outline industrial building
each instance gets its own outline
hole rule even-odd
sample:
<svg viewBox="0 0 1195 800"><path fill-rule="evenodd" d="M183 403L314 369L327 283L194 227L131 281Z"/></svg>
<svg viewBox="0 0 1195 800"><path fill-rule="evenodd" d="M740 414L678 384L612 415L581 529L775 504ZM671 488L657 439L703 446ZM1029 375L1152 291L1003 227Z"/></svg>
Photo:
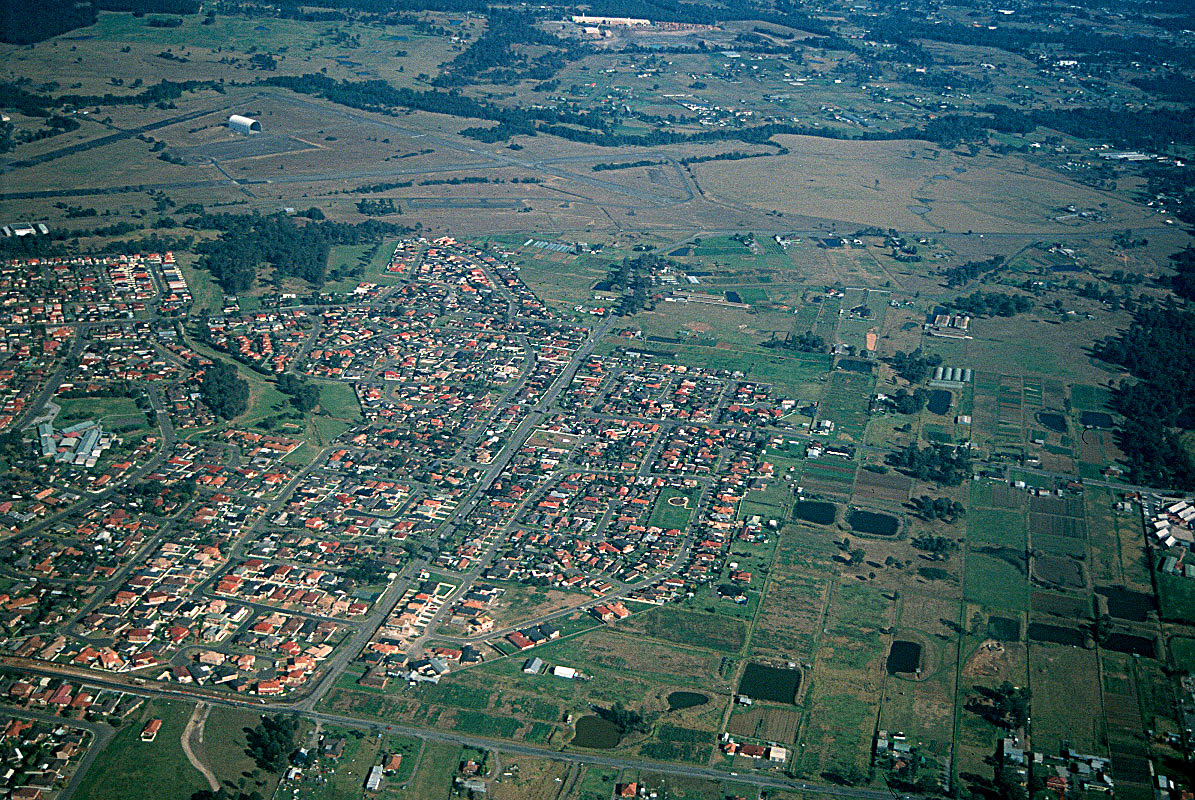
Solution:
<svg viewBox="0 0 1195 800"><path fill-rule="evenodd" d="M105 436L102 427L94 421L85 421L56 432L50 422L41 423L38 427L38 438L42 457L51 457L61 463L68 463L89 468L95 466L101 454L113 444L113 439L109 436Z"/></svg>

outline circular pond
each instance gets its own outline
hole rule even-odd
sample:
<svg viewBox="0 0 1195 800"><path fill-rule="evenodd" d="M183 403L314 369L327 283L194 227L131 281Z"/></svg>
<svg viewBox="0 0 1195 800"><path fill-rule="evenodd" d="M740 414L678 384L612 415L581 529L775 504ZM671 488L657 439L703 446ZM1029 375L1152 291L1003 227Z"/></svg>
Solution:
<svg viewBox="0 0 1195 800"><path fill-rule="evenodd" d="M596 715L588 715L578 719L575 726L576 733L571 743L580 747L598 749L609 749L615 747L620 742L622 732L616 724Z"/></svg>

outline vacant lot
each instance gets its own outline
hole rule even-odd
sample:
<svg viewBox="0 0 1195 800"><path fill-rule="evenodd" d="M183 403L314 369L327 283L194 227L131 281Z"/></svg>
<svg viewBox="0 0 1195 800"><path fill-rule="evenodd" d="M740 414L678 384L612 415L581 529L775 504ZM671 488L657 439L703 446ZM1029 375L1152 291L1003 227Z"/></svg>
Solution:
<svg viewBox="0 0 1195 800"><path fill-rule="evenodd" d="M670 607L660 607L634 616L619 626L619 631L626 634L641 633L661 640L734 653L741 650L746 640L747 626L743 621L722 615L701 613Z"/></svg>
<svg viewBox="0 0 1195 800"><path fill-rule="evenodd" d="M181 748L181 735L192 710L189 704L156 701L146 704L126 721L109 746L100 754L80 785L79 796L99 800L187 800L193 793L209 788L202 775L188 761ZM141 742L140 733L146 723L153 718L162 719L162 726L154 742Z"/></svg>

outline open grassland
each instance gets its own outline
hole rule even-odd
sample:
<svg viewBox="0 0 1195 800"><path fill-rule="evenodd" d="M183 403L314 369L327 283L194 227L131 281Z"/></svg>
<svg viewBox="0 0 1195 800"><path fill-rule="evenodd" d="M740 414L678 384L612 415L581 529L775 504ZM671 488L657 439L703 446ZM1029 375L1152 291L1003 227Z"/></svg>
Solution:
<svg viewBox="0 0 1195 800"><path fill-rule="evenodd" d="M1031 686L1033 694L1033 714L1034 736L1043 752L1058 752L1065 742L1081 752L1097 752L1105 740L1103 715L1092 714L1092 699L1099 697L1099 674L1095 652L1079 648L1033 644L1029 650L1029 665Z"/></svg>
<svg viewBox="0 0 1195 800"><path fill-rule="evenodd" d="M685 490L669 487L665 487L660 493L659 497L649 517L648 524L667 530L684 530L688 524L700 494L699 488Z"/></svg>
<svg viewBox="0 0 1195 800"><path fill-rule="evenodd" d="M245 791L257 791L268 797L273 792L280 776L259 769L247 752L247 733L260 722L260 715L249 711L213 706L209 712L205 723L202 750L210 767L222 784L229 787L234 785ZM310 726L304 725L300 730L299 740Z"/></svg>
<svg viewBox="0 0 1195 800"><path fill-rule="evenodd" d="M669 642L692 645L730 653L738 653L746 642L747 626L740 620L718 614L698 613L670 607L661 607L636 615L618 627L621 632L630 634L639 633Z"/></svg>
<svg viewBox="0 0 1195 800"><path fill-rule="evenodd" d="M126 721L111 743L101 752L79 787L79 796L95 800L188 800L192 794L209 787L202 775L188 761L181 747L181 736L194 706L188 704L153 700ZM154 742L142 742L140 734L146 723L153 718L162 719L162 726Z"/></svg>
<svg viewBox="0 0 1195 800"><path fill-rule="evenodd" d="M740 201L793 214L849 220L863 227L880 216L899 229L971 229L998 232L1044 232L1063 227L1053 220L1059 207L1069 203L1097 205L1103 198L1098 192L1010 156L998 162L977 162L917 141L867 142L834 142L810 137L776 136L791 151L788 155L748 161L749 171L741 163L714 162L693 167L700 182L713 196L736 196ZM1122 221L1120 227L1143 224L1147 218L1141 209L1121 200L1108 216ZM800 175L799 191L792 191L792 181L781 176Z"/></svg>
<svg viewBox="0 0 1195 800"><path fill-rule="evenodd" d="M772 572L750 643L752 655L784 661L808 661L816 651L818 638L834 572L832 558L833 551L828 535L793 526L787 526L782 531Z"/></svg>
<svg viewBox="0 0 1195 800"><path fill-rule="evenodd" d="M962 612L961 603L957 598L908 593L901 596L897 606L897 626L892 638L914 642L922 646L921 673L915 676L888 674L885 680L879 726L889 730L902 730L929 753L941 758L950 754L954 733L954 703L958 662L958 638L952 629Z"/></svg>

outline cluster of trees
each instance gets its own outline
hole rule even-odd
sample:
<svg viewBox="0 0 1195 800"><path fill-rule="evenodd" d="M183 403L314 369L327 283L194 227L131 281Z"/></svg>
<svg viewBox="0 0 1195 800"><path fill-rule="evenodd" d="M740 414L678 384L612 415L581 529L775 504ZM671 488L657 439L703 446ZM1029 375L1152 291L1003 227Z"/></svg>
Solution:
<svg viewBox="0 0 1195 800"><path fill-rule="evenodd" d="M997 255L983 261L970 261L958 266L944 270L942 274L948 287L954 288L966 285L971 281L1000 269L1005 264L1005 256Z"/></svg>
<svg viewBox="0 0 1195 800"><path fill-rule="evenodd" d="M535 15L525 11L494 7L488 17L485 32L450 62L444 64L442 73L431 82L438 87L464 86L483 79L496 84L512 84L522 80L547 81L568 63L580 57L588 49L578 41L566 41L537 27ZM532 56L516 48L521 45L531 45L539 52Z"/></svg>
<svg viewBox="0 0 1195 800"><path fill-rule="evenodd" d="M942 363L942 357L936 354L927 357L922 355L922 351L919 348L907 354L901 351L896 351L890 359L890 363L897 375L910 383L917 384L928 378L930 368L938 366Z"/></svg>
<svg viewBox="0 0 1195 800"><path fill-rule="evenodd" d="M497 183L503 182L501 179L493 179L482 176L467 176L461 177L431 179L423 180L418 183L419 186L451 185L478 184Z"/></svg>
<svg viewBox="0 0 1195 800"><path fill-rule="evenodd" d="M357 201L356 206L359 213L369 216L380 216L401 213L399 208L393 199L389 198L367 199Z"/></svg>
<svg viewBox="0 0 1195 800"><path fill-rule="evenodd" d="M789 151L787 147L777 146L775 153L751 153L740 151L733 151L707 155L685 157L678 160L680 164L685 165L718 161L732 161L776 155L786 155ZM764 144L775 144L770 141Z"/></svg>
<svg viewBox="0 0 1195 800"><path fill-rule="evenodd" d="M642 167L659 165L665 162L654 160L640 160L632 162L606 162L595 164L592 168L593 171L606 171L628 169Z"/></svg>
<svg viewBox="0 0 1195 800"><path fill-rule="evenodd" d="M897 11L886 16L859 19L868 29L870 37L880 42L903 42L911 40L924 40L999 49L1033 58L1038 48L1046 46L1077 55L1090 53L1103 63L1115 61L1139 61L1147 63L1171 62L1188 65L1192 64L1192 52L1178 43L1172 43L1156 36L1100 34L1085 26L1033 25L975 25L958 22L930 21L910 11Z"/></svg>
<svg viewBox="0 0 1195 800"><path fill-rule="evenodd" d="M300 413L306 413L315 409L320 402L320 390L319 386L311 382L303 380L290 373L284 373L279 378L277 382L278 389L289 396L292 404Z"/></svg>
<svg viewBox="0 0 1195 800"><path fill-rule="evenodd" d="M406 181L384 182L359 186L352 191L356 193L366 194L383 192L399 188L407 188L413 186L413 181L408 180Z"/></svg>
<svg viewBox="0 0 1195 800"><path fill-rule="evenodd" d="M263 716L260 723L248 732L246 753L253 758L258 767L263 770L274 773L280 772L286 768L290 754L296 749L295 738L299 724L298 718L290 715L280 716Z"/></svg>
<svg viewBox="0 0 1195 800"><path fill-rule="evenodd" d="M1118 231L1112 235L1112 241L1124 249L1132 249L1147 246L1149 242L1148 238L1144 237L1134 237L1132 229L1126 229L1123 231Z"/></svg>
<svg viewBox="0 0 1195 800"><path fill-rule="evenodd" d="M276 213L269 215L208 214L187 220L187 226L197 229L214 229L222 232L218 239L196 246L201 258L196 265L211 272L227 294L241 294L251 287L260 267L267 264L281 275L300 278L318 287L325 279L331 245L373 243L385 236L405 233L407 229L398 225L371 220L356 225L331 221L313 219L303 225L284 214Z"/></svg>
<svg viewBox="0 0 1195 800"><path fill-rule="evenodd" d="M1177 295L1188 300L1195 300L1195 250L1189 247L1171 256L1171 262L1177 273L1171 279L1171 287Z"/></svg>
<svg viewBox="0 0 1195 800"><path fill-rule="evenodd" d="M196 482L194 478L188 478L167 486L156 480L142 481L130 487L129 494L133 497L152 503L160 499L169 505L183 504L190 501L194 497L196 490Z"/></svg>
<svg viewBox="0 0 1195 800"><path fill-rule="evenodd" d="M265 800L261 793L255 790L249 792L237 791L223 787L216 791L206 789L195 792L190 796L190 800Z"/></svg>
<svg viewBox="0 0 1195 800"><path fill-rule="evenodd" d="M1127 286L1122 286L1119 292L1111 287L1104 288L1102 285L1089 281L1075 290L1078 296L1100 302L1115 308L1123 307L1128 308L1135 306L1131 291Z"/></svg>
<svg viewBox="0 0 1195 800"><path fill-rule="evenodd" d="M239 377L236 367L226 362L216 361L206 370L200 383L200 391L205 404L220 418L230 420L245 412L248 408L249 390L248 382Z"/></svg>
<svg viewBox="0 0 1195 800"><path fill-rule="evenodd" d="M355 559L351 567L344 572L345 577L357 584L371 584L380 580L387 572L387 566L374 558L364 557Z"/></svg>
<svg viewBox="0 0 1195 800"><path fill-rule="evenodd" d="M973 688L977 694L967 699L966 708L979 715L993 724L1008 730L1014 730L1024 727L1028 719L1030 698L1030 692L1027 687L1017 688L1008 681L1004 681L1000 686L993 688L977 685Z"/></svg>
<svg viewBox="0 0 1195 800"><path fill-rule="evenodd" d="M616 305L616 312L620 315L631 315L649 306L650 299L651 275L656 269L669 263L667 260L655 255L645 255L634 258L625 258L620 262L612 265L606 280L610 292L623 292Z"/></svg>
<svg viewBox="0 0 1195 800"><path fill-rule="evenodd" d="M928 400L929 392L922 388L917 388L911 393L902 388L891 396L891 406L898 413L907 415L919 413Z"/></svg>
<svg viewBox="0 0 1195 800"><path fill-rule="evenodd" d="M923 534L911 540L911 544L918 549L929 553L934 560L944 561L948 559L951 553L959 549L958 541L945 537L927 534Z"/></svg>
<svg viewBox="0 0 1195 800"><path fill-rule="evenodd" d="M887 456L887 462L899 470L920 480L930 481L943 485L957 485L971 476L971 464L969 455L964 451L939 444L930 445L921 450L915 443L910 443L907 448L891 453Z"/></svg>
<svg viewBox="0 0 1195 800"><path fill-rule="evenodd" d="M77 28L93 25L96 21L96 9L92 3L82 3L71 0L45 0L41 2L22 2L18 0L4 0L0 17L0 41L13 44L31 44L45 40Z"/></svg>
<svg viewBox="0 0 1195 800"><path fill-rule="evenodd" d="M910 505L918 516L927 520L942 520L952 524L965 514L966 510L964 505L948 498L933 498L928 495L923 495L910 501ZM932 550L932 547L922 547L922 549ZM914 545L921 547L915 539ZM927 537L931 539L936 539L942 537Z"/></svg>
<svg viewBox="0 0 1195 800"><path fill-rule="evenodd" d="M624 733L637 732L644 733L648 732L648 724L642 714L624 706L621 701L616 701L610 708L594 707L595 713L600 717L614 724Z"/></svg>
<svg viewBox="0 0 1195 800"><path fill-rule="evenodd" d="M957 311L974 316L996 316L1009 317L1029 311L1033 306L1033 301L1028 297L997 292L987 292L977 291L969 295L958 297L949 305Z"/></svg>
<svg viewBox="0 0 1195 800"><path fill-rule="evenodd" d="M1150 202L1161 196L1174 198L1166 203L1166 208L1180 220L1188 225L1195 226L1195 176L1188 169L1175 169L1170 165L1157 162L1145 162L1137 165L1138 171L1145 180L1144 184L1138 191L1138 197L1143 202Z"/></svg>
<svg viewBox="0 0 1195 800"><path fill-rule="evenodd" d="M443 114L456 117L487 120L502 123L514 132L535 134L534 123L560 123L600 129L606 122L602 115L581 110L574 104L529 108L507 108L477 100L454 91L420 90L394 87L382 80L338 81L318 73L309 73L301 76L274 76L258 81L257 85L279 86L300 93L323 97L338 104L369 111L387 113L396 108L405 108Z"/></svg>
<svg viewBox="0 0 1195 800"><path fill-rule="evenodd" d="M1095 344L1094 355L1099 359L1126 368L1136 380L1122 382L1113 393L1113 406L1124 418L1118 430L1118 445L1127 457L1130 476L1135 483L1186 489L1195 487L1195 459L1180 439L1184 432L1195 430L1195 392L1189 390L1195 380L1195 308L1168 301L1138 308L1131 325L1117 336Z"/></svg>
<svg viewBox="0 0 1195 800"><path fill-rule="evenodd" d="M797 352L812 353L825 353L827 349L827 344L824 338L811 331L797 334L787 333L784 339L771 339L762 343L764 347L789 350Z"/></svg>
<svg viewBox="0 0 1195 800"><path fill-rule="evenodd" d="M132 12L136 17L147 13L187 15L199 13L200 0L95 0L96 9L109 11Z"/></svg>

